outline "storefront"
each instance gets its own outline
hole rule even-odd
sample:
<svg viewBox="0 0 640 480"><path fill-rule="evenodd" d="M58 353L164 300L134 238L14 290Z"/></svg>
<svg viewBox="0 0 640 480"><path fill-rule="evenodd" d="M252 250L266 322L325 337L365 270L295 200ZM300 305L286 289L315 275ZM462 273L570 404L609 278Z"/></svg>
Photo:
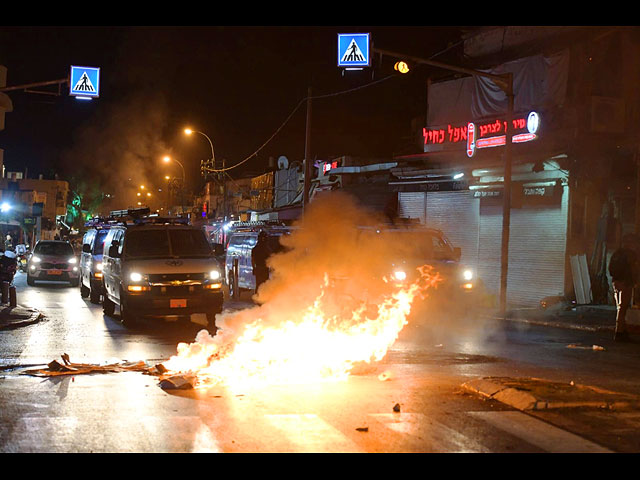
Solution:
<svg viewBox="0 0 640 480"><path fill-rule="evenodd" d="M483 282L488 300L497 307L500 292L501 246L503 223L504 124L491 130L469 123L466 128L460 128L458 138L462 145L444 152L440 150L432 156L434 168L417 170L405 167L392 170L395 179L388 184L398 194L398 217L418 219L421 223L442 230L453 243L462 250L461 261L475 270L479 279ZM523 120L527 115L514 118L514 137L525 140L513 143L512 192L507 287L508 307L537 307L544 297L564 296L568 272L567 261L567 239L569 216L569 199L568 172L561 168L562 155L551 155L539 138L537 128ZM474 128L476 132L474 147L480 151L471 152L468 132ZM425 130L426 140L442 138L431 135ZM430 153L424 153L424 163L429 165ZM455 127L451 126L443 132L455 132Z"/></svg>

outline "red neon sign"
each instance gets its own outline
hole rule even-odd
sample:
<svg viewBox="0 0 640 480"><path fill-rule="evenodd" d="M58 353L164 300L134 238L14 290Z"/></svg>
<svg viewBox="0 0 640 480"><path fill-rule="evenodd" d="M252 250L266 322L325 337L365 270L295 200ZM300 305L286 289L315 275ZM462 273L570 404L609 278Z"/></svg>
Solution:
<svg viewBox="0 0 640 480"><path fill-rule="evenodd" d="M464 126L456 126L449 124L445 127L441 128L423 128L424 145L465 142L468 146L474 140L470 138L469 126L471 122ZM477 142L483 138L497 134L504 134L507 130L507 122L502 120L496 120L479 124L474 124L475 128L473 134ZM522 117L511 120L514 132L528 129L528 118Z"/></svg>

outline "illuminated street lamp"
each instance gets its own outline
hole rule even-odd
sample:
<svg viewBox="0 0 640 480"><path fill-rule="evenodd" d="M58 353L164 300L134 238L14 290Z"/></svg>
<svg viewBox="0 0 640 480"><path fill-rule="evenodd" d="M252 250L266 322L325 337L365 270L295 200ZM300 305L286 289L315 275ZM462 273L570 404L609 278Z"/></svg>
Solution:
<svg viewBox="0 0 640 480"><path fill-rule="evenodd" d="M223 218L226 218L226 184L224 180L225 159L223 157L222 164L222 172L219 172L219 180L221 183L222 188L223 206ZM193 130L189 128L185 128L183 132L187 135L191 135L193 133L197 133L205 137L208 141L210 145L211 151L212 160L212 164L215 169L215 156L213 144L212 140L205 133L198 131Z"/></svg>
<svg viewBox="0 0 640 480"><path fill-rule="evenodd" d="M168 163L172 161L176 162L181 167L182 171L182 179L181 198L182 208L183 214L184 212L184 199L185 177L185 171L183 165L179 161L168 156L164 156L162 160L166 163ZM168 178L168 175L167 177L164 178Z"/></svg>

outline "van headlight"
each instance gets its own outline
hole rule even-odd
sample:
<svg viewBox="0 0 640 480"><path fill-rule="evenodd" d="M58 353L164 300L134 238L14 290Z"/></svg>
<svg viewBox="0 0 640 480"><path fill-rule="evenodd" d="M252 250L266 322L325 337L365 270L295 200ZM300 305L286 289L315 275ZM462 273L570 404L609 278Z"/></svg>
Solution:
<svg viewBox="0 0 640 480"><path fill-rule="evenodd" d="M77 259L75 257L71 257L73 258L68 259L68 263L71 264L75 264L77 263Z"/></svg>
<svg viewBox="0 0 640 480"><path fill-rule="evenodd" d="M398 281L402 281L406 280L407 276L405 271L401 270L397 270L393 272L393 278Z"/></svg>
<svg viewBox="0 0 640 480"><path fill-rule="evenodd" d="M130 280L133 282L141 282L145 277L145 276L137 272L131 272L129 276Z"/></svg>
<svg viewBox="0 0 640 480"><path fill-rule="evenodd" d="M37 263L41 262L41 258L35 255L34 254L31 258L31 261L35 263Z"/></svg>
<svg viewBox="0 0 640 480"><path fill-rule="evenodd" d="M97 271L102 271L103 269L103 264L100 262L99 262L95 264L95 267Z"/></svg>
<svg viewBox="0 0 640 480"><path fill-rule="evenodd" d="M469 269L465 269L462 274L464 280L469 281L473 279L473 271Z"/></svg>
<svg viewBox="0 0 640 480"><path fill-rule="evenodd" d="M220 271L216 270L213 270L209 272L209 279L212 280L218 280L221 278L221 274Z"/></svg>

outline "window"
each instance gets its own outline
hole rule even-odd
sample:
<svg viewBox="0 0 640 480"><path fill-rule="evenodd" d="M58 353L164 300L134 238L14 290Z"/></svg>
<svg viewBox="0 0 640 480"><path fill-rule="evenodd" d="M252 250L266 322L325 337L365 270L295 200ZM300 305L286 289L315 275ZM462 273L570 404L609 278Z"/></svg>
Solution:
<svg viewBox="0 0 640 480"><path fill-rule="evenodd" d="M146 257L169 256L169 242L166 230L160 229L155 230L133 230L128 232L126 240L126 257Z"/></svg>
<svg viewBox="0 0 640 480"><path fill-rule="evenodd" d="M74 254L73 250L70 244L66 243L58 242L39 242L34 251L35 254L44 255L63 256L67 255L72 257Z"/></svg>
<svg viewBox="0 0 640 480"><path fill-rule="evenodd" d="M172 255L175 256L207 256L211 254L211 248L203 232L199 230L175 229L177 230L168 230Z"/></svg>
<svg viewBox="0 0 640 480"><path fill-rule="evenodd" d="M108 230L100 230L96 232L93 247L93 253L97 255L103 254L104 247L106 239L108 234Z"/></svg>

